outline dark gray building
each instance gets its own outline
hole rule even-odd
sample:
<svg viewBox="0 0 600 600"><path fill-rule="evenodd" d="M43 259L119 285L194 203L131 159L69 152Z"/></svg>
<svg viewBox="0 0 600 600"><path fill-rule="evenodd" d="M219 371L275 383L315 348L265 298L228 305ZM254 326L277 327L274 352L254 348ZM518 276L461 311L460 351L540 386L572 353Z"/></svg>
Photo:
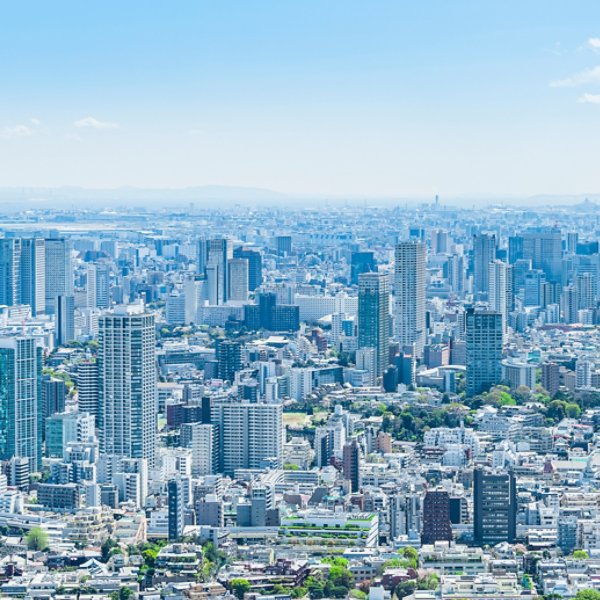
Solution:
<svg viewBox="0 0 600 600"><path fill-rule="evenodd" d="M495 472L477 468L474 472L474 540L479 546L488 545L492 546L502 542L514 543L516 535L516 520L517 506L516 481L513 473Z"/></svg>

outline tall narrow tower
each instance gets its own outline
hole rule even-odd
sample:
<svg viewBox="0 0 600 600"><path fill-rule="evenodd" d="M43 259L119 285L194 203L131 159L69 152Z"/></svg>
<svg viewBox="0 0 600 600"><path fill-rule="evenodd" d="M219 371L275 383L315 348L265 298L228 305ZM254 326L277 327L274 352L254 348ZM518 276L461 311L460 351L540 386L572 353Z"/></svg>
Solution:
<svg viewBox="0 0 600 600"><path fill-rule="evenodd" d="M98 359L99 393L98 420L102 452L132 458L146 458L149 465L153 465L155 456L157 416L157 385L155 363L155 320L153 315L145 312L143 303L119 306L109 313L102 316L99 321L99 346Z"/></svg>
<svg viewBox="0 0 600 600"><path fill-rule="evenodd" d="M489 290L489 271L488 264L496 259L496 238L494 234L481 233L473 237L473 291L477 294L487 294Z"/></svg>
<svg viewBox="0 0 600 600"><path fill-rule="evenodd" d="M394 312L395 320L395 335L401 346L409 346L414 344L416 356L420 357L423 352L426 336L426 248L423 242L412 240L397 244L395 250L394 290L395 294Z"/></svg>
<svg viewBox="0 0 600 600"><path fill-rule="evenodd" d="M358 348L374 348L376 355L376 363L377 371L376 376L381 376L388 363L389 341L389 284L387 275L379 272L367 272L359 275L358 338Z"/></svg>
<svg viewBox="0 0 600 600"><path fill-rule="evenodd" d="M28 459L30 472L41 470L43 410L42 389L42 350L37 345L35 338L24 336L0 337L0 459L8 460L14 457Z"/></svg>

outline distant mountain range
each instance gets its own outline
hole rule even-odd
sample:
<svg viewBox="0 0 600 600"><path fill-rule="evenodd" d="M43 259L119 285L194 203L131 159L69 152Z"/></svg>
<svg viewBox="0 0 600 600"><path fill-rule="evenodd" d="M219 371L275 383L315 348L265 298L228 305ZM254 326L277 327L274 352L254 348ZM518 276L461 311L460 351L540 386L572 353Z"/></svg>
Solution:
<svg viewBox="0 0 600 600"><path fill-rule="evenodd" d="M291 206L303 205L308 207L323 206L324 202L333 205L389 205L420 204L426 202L433 202L433 198L418 197L390 196L329 195L319 194L314 195L285 193L263 188L210 185L184 188L139 188L130 186L110 189L92 189L70 186L52 188L16 187L0 187L0 212L14 212L29 208L65 209L87 207L97 207L100 201L102 207L124 206L187 207L192 203L196 208L252 204L266 206L286 205ZM463 196L441 197L440 204L468 208L481 205L512 206L536 208L552 206L569 206L585 210L595 209L594 203L600 203L600 193L564 195L541 194L527 197L493 194L467 194Z"/></svg>

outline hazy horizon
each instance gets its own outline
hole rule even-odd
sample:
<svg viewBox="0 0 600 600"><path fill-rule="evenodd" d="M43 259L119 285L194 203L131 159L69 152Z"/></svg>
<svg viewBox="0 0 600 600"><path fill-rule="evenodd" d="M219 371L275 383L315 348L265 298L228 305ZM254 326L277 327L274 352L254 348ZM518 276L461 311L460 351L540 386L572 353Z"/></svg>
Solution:
<svg viewBox="0 0 600 600"><path fill-rule="evenodd" d="M285 3L265 0L251 3L123 3L108 1L94 6L75 2L7 4L0 27L2 94L0 101L0 187L37 188L76 186L87 188L184 188L209 185L265 189L292 196L406 198L527 198L535 195L586 196L600 189L595 143L600 133L600 25L600 3L589 1L574 4L548 1L484 3L470 1L417 3L348 1Z"/></svg>

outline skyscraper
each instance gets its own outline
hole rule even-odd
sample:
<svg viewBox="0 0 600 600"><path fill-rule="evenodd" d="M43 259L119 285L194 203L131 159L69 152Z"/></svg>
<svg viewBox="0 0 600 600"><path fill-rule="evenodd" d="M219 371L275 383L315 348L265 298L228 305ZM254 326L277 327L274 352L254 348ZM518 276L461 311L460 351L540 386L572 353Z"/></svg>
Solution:
<svg viewBox="0 0 600 600"><path fill-rule="evenodd" d="M438 541L452 541L453 537L450 515L450 501L448 492L443 490L428 490L424 498L423 505L423 528L421 538L421 544L432 544Z"/></svg>
<svg viewBox="0 0 600 600"><path fill-rule="evenodd" d="M45 376L42 383L43 405L43 419L54 414L64 412L67 394L67 388L64 380L52 377Z"/></svg>
<svg viewBox="0 0 600 600"><path fill-rule="evenodd" d="M516 536L516 518L517 506L515 477L512 473L492 472L477 468L474 472L474 538L476 543L480 545L495 545L501 542L513 543Z"/></svg>
<svg viewBox="0 0 600 600"><path fill-rule="evenodd" d="M494 234L481 233L473 237L473 292L476 294L487 294L489 290L489 271L488 264L496 259L496 238Z"/></svg>
<svg viewBox="0 0 600 600"><path fill-rule="evenodd" d="M284 257L291 256L292 252L292 237L288 235L281 235L276 237L276 250L278 255Z"/></svg>
<svg viewBox="0 0 600 600"><path fill-rule="evenodd" d="M512 263L521 258L531 260L533 269L542 269L550 282L561 282L562 267L562 238L561 231L556 228L541 228L522 233L509 239L509 258Z"/></svg>
<svg viewBox="0 0 600 600"><path fill-rule="evenodd" d="M491 310L502 314L502 330L506 333L508 309L507 272L507 264L498 260L494 260L488 264L488 282L489 286L488 297L488 302Z"/></svg>
<svg viewBox="0 0 600 600"><path fill-rule="evenodd" d="M93 415L97 423L99 410L98 407L99 398L98 387L98 363L94 361L83 361L77 364L77 369L76 386L78 398L78 407L80 412L84 412Z"/></svg>
<svg viewBox="0 0 600 600"><path fill-rule="evenodd" d="M234 248L234 258L242 258L248 260L248 288L251 292L256 290L262 283L262 256L259 250L251 248L242 247Z"/></svg>
<svg viewBox="0 0 600 600"><path fill-rule="evenodd" d="M228 300L240 302L244 302L248 300L249 282L249 260L242 258L235 258L229 260L227 264L227 278L228 276L227 288Z"/></svg>
<svg viewBox="0 0 600 600"><path fill-rule="evenodd" d="M71 244L67 239L61 238L46 238L45 243L45 296L46 314L54 314L56 310L57 297L61 295L73 295L73 270L71 260Z"/></svg>
<svg viewBox="0 0 600 600"><path fill-rule="evenodd" d="M239 342L232 340L225 340L220 342L217 349L218 371L219 378L228 381L233 382L235 377L235 373L241 369L241 345Z"/></svg>
<svg viewBox="0 0 600 600"><path fill-rule="evenodd" d="M192 449L192 475L199 477L209 475L215 473L217 469L218 453L218 438L215 426L205 423L196 422L194 423L183 423L181 426L181 446Z"/></svg>
<svg viewBox="0 0 600 600"><path fill-rule="evenodd" d="M486 391L493 385L500 383L501 379L501 366L503 342L502 316L500 312L481 310L470 308L466 310L466 348L467 362L466 366L467 392L468 396L473 396Z"/></svg>
<svg viewBox="0 0 600 600"><path fill-rule="evenodd" d="M374 253L371 251L363 251L359 252L353 252L351 256L351 284L358 285L359 281L359 276L363 273L375 271L377 270L377 268L374 257Z"/></svg>
<svg viewBox="0 0 600 600"><path fill-rule="evenodd" d="M184 497L184 488L183 481L179 479L174 479L169 481L167 485L168 503L168 537L169 541L177 541L183 536L184 524L184 512L185 508Z"/></svg>
<svg viewBox="0 0 600 600"><path fill-rule="evenodd" d="M360 447L356 440L353 440L343 446L343 473L344 479L349 480L351 485L351 492L358 492L360 488Z"/></svg>
<svg viewBox="0 0 600 600"><path fill-rule="evenodd" d="M29 462L29 472L41 470L43 418L42 361L42 351L33 337L20 336L18 337L0 337L0 458L5 461L15 457L26 458Z"/></svg>
<svg viewBox="0 0 600 600"><path fill-rule="evenodd" d="M395 303L394 309L395 325L395 335L401 346L409 346L414 344L416 357L422 356L426 335L426 246L421 242L413 240L397 244L395 250L395 277L394 281Z"/></svg>
<svg viewBox="0 0 600 600"><path fill-rule="evenodd" d="M227 299L227 271L228 261L233 258L233 244L232 240L226 239L215 239L206 241L206 269L211 271L213 277L208 277L209 273L207 272L209 287L213 287L214 289L209 290L209 294L214 300L213 304L224 304Z"/></svg>
<svg viewBox="0 0 600 600"><path fill-rule="evenodd" d="M59 295L56 299L55 335L57 345L62 345L70 341L75 339L74 295Z"/></svg>
<svg viewBox="0 0 600 600"><path fill-rule="evenodd" d="M98 361L99 386L98 419L101 447L104 453L133 458L146 458L149 465L154 465L156 438L157 386L155 364L155 320L153 315L145 312L143 303L119 306L99 319L99 338Z"/></svg>
<svg viewBox="0 0 600 600"><path fill-rule="evenodd" d="M96 280L95 283L95 287L96 301L95 306L101 309L107 309L110 305L110 266L107 262L103 261L97 263L95 273Z"/></svg>
<svg viewBox="0 0 600 600"><path fill-rule="evenodd" d="M45 313L45 246L44 239L38 238L23 238L21 241L21 250L19 272L19 284L20 292L19 303L30 305L33 316Z"/></svg>
<svg viewBox="0 0 600 600"><path fill-rule="evenodd" d="M359 277L358 335L358 348L373 348L376 353L376 376L381 376L388 364L389 328L389 290L388 275L378 272L362 273Z"/></svg>
<svg viewBox="0 0 600 600"><path fill-rule="evenodd" d="M282 405L273 403L255 403L225 399L214 401L211 406L211 423L217 427L219 438L219 453L220 471L231 476L236 469L249 468L260 468L268 464L274 468L281 467L283 448L283 418Z"/></svg>
<svg viewBox="0 0 600 600"><path fill-rule="evenodd" d="M560 366L556 363L546 362L542 364L541 384L544 389L548 391L549 395L553 398L560 389Z"/></svg>
<svg viewBox="0 0 600 600"><path fill-rule="evenodd" d="M14 306L20 303L20 268L21 240L18 238L5 238L0 240L0 305Z"/></svg>
<svg viewBox="0 0 600 600"><path fill-rule="evenodd" d="M44 240L39 238L6 238L0 240L0 304L11 306L22 304L30 305L33 316L45 313L45 259Z"/></svg>

